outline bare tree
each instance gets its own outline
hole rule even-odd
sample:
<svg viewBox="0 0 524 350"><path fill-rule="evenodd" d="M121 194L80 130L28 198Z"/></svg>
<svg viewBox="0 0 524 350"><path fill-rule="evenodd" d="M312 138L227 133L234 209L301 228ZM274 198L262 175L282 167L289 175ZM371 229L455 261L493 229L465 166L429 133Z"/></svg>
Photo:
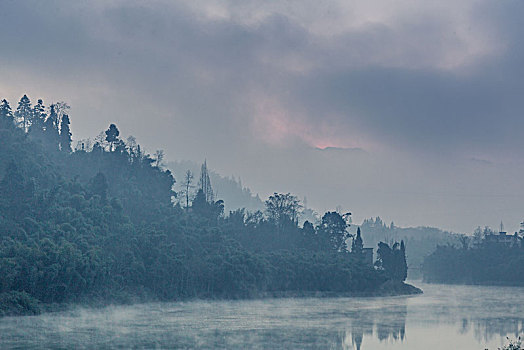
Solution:
<svg viewBox="0 0 524 350"><path fill-rule="evenodd" d="M61 125L61 122L64 116L68 114L71 107L65 102L62 101L54 103L55 109L57 116L57 121L58 125Z"/></svg>
<svg viewBox="0 0 524 350"><path fill-rule="evenodd" d="M165 155L163 150L156 150L154 157L156 164L157 168L158 167L162 166L164 157Z"/></svg>
<svg viewBox="0 0 524 350"><path fill-rule="evenodd" d="M183 189L182 191L186 201L186 210L188 210L189 206L189 201L190 189L191 189L195 187L192 183L193 183L193 177L194 179L193 173L189 170L187 170L185 174L183 185Z"/></svg>
<svg viewBox="0 0 524 350"><path fill-rule="evenodd" d="M204 161L201 168L201 172L199 182L199 186L203 193L205 197L205 200L209 203L213 203L214 201L214 193L212 188L208 170L207 167L207 161Z"/></svg>

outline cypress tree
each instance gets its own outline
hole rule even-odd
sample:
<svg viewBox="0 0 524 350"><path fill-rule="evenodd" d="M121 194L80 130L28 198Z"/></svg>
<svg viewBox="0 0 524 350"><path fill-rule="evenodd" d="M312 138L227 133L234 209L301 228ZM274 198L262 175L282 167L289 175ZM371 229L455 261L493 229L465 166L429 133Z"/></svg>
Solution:
<svg viewBox="0 0 524 350"><path fill-rule="evenodd" d="M72 133L71 135L69 124L70 126L70 121L68 115L64 114L62 118L62 121L60 127L60 133L59 137L60 143L60 149L63 151L68 153L71 152L71 147L72 137L71 139Z"/></svg>
<svg viewBox="0 0 524 350"><path fill-rule="evenodd" d="M355 238L353 239L351 251L354 254L360 257L362 255L363 251L363 241L361 237L361 231L359 226L357 229L357 234Z"/></svg>
<svg viewBox="0 0 524 350"><path fill-rule="evenodd" d="M47 142L57 149L59 145L60 139L59 141L58 122L58 116L55 109L55 105L53 103L49 108L49 114L46 119L44 125L44 129L46 137Z"/></svg>

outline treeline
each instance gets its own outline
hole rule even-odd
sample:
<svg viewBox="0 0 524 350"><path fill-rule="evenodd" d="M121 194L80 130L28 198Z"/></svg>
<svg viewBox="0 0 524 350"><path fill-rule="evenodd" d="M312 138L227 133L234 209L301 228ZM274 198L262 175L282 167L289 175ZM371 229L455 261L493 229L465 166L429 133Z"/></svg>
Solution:
<svg viewBox="0 0 524 350"><path fill-rule="evenodd" d="M524 245L521 238L517 234L510 236L495 234L489 229L485 229L486 237L478 227L473 237L462 236L461 245L439 245L435 251L424 260L423 271L425 281L435 283L453 283L499 285L524 285Z"/></svg>
<svg viewBox="0 0 524 350"><path fill-rule="evenodd" d="M38 312L38 304L92 301L124 301L136 298L166 300L194 297L246 297L281 292L330 292L375 293L388 281L404 281L405 253L392 253L404 257L393 259L380 255L376 268L364 262L361 243L355 238L351 252L346 248L350 239L347 218L335 212L326 213L317 228L308 222L298 227L299 201L291 194L275 194L266 201L266 210L252 213L240 210L224 216L224 202L215 199L207 170L203 165L195 196L176 192L175 180L171 173L163 168L163 152L158 151L152 156L144 152L131 136L124 142L116 125L112 124L93 141L83 140L72 152L67 103L52 104L46 109L40 99L35 107L25 95L14 113L6 99L0 103L0 273L0 313ZM187 206L181 205L179 200L185 195Z"/></svg>
<svg viewBox="0 0 524 350"><path fill-rule="evenodd" d="M365 219L360 227L366 234L366 241L371 246L376 246L381 242L387 242L404 241L406 248L406 255L408 256L409 276L410 279L423 277L421 271L424 259L429 255L434 252L437 246L450 244L454 245L460 243L460 235L438 229L431 227L410 227L406 228L397 226L392 222L388 225L379 217Z"/></svg>

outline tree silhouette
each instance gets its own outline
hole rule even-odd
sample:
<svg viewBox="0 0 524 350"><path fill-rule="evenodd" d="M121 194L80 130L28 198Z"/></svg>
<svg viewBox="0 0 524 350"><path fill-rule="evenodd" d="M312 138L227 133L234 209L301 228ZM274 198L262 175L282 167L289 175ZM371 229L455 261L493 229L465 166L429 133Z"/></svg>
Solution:
<svg viewBox="0 0 524 350"><path fill-rule="evenodd" d="M42 99L39 99L35 105L34 104L31 122L31 130L33 131L37 130L39 131L43 131L44 127L44 123L46 118L45 107Z"/></svg>
<svg viewBox="0 0 524 350"><path fill-rule="evenodd" d="M60 141L60 149L64 152L68 153L71 152L71 148L72 136L69 125L70 125L70 122L69 117L66 113L62 118L60 129L60 133L59 137Z"/></svg>
<svg viewBox="0 0 524 350"><path fill-rule="evenodd" d="M363 241L361 237L361 230L359 226L357 229L357 233L356 237L353 238L351 250L352 253L359 257L362 257L363 251Z"/></svg>
<svg viewBox="0 0 524 350"><path fill-rule="evenodd" d="M404 281L407 277L407 263L405 253L405 245L402 240L401 243L395 242L391 248L388 244L383 242L379 242L377 252L378 258L375 264L378 268L384 271L388 277L394 280L400 281Z"/></svg>
<svg viewBox="0 0 524 350"><path fill-rule="evenodd" d="M327 212L323 215L320 227L321 234L327 235L331 241L333 249L337 251L343 252L347 251L346 239L348 239L347 224L343 217L337 212L333 211L334 212Z"/></svg>
<svg viewBox="0 0 524 350"><path fill-rule="evenodd" d="M31 106L31 102L25 93L20 100L15 114L17 125L21 127L25 131L27 131L30 125L33 113Z"/></svg>
<svg viewBox="0 0 524 350"><path fill-rule="evenodd" d="M265 200L266 212L270 220L275 223L281 232L287 225L294 226L298 225L298 219L299 211L302 207L297 197L289 193L285 194L275 193Z"/></svg>
<svg viewBox="0 0 524 350"><path fill-rule="evenodd" d="M192 184L194 176L190 170L187 170L185 174L183 185L183 193L185 197L186 203L186 210L189 209L189 203L190 191L194 186Z"/></svg>
<svg viewBox="0 0 524 350"><path fill-rule="evenodd" d="M207 161L205 160L201 167L201 170L199 182L199 187L203 194L205 199L208 203L212 203L214 200L214 193L212 188L208 170L207 165Z"/></svg>
<svg viewBox="0 0 524 350"><path fill-rule="evenodd" d="M55 105L51 104L49 108L49 113L45 121L44 126L45 130L44 131L45 137L48 143L54 147L52 148L59 149L59 141L58 120L58 116L56 112Z"/></svg>
<svg viewBox="0 0 524 350"><path fill-rule="evenodd" d="M0 125L4 127L8 127L13 125L14 119L13 113L9 103L6 99L3 99L0 104Z"/></svg>
<svg viewBox="0 0 524 350"><path fill-rule="evenodd" d="M109 128L105 132L106 138L105 136L105 141L107 141L110 145L110 152L114 152L114 144L119 140L118 138L120 133L116 125L114 124L110 124Z"/></svg>

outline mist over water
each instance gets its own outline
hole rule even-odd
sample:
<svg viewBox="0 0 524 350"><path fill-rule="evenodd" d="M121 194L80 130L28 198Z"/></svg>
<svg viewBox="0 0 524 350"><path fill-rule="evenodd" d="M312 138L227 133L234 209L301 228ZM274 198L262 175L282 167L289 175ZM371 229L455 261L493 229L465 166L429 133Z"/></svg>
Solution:
<svg viewBox="0 0 524 350"><path fill-rule="evenodd" d="M0 349L56 348L60 349L83 348L145 348L207 348L230 349L256 348L273 349L279 348L298 349L419 349L427 348L458 349L495 349L503 345L507 336L514 338L524 330L524 287L496 287L431 285L416 283L426 291L424 295L409 297L368 298L291 298L227 301L198 301L167 303L152 303L129 306L114 306L101 309L76 308L70 311L26 317L9 317L0 319Z"/></svg>

